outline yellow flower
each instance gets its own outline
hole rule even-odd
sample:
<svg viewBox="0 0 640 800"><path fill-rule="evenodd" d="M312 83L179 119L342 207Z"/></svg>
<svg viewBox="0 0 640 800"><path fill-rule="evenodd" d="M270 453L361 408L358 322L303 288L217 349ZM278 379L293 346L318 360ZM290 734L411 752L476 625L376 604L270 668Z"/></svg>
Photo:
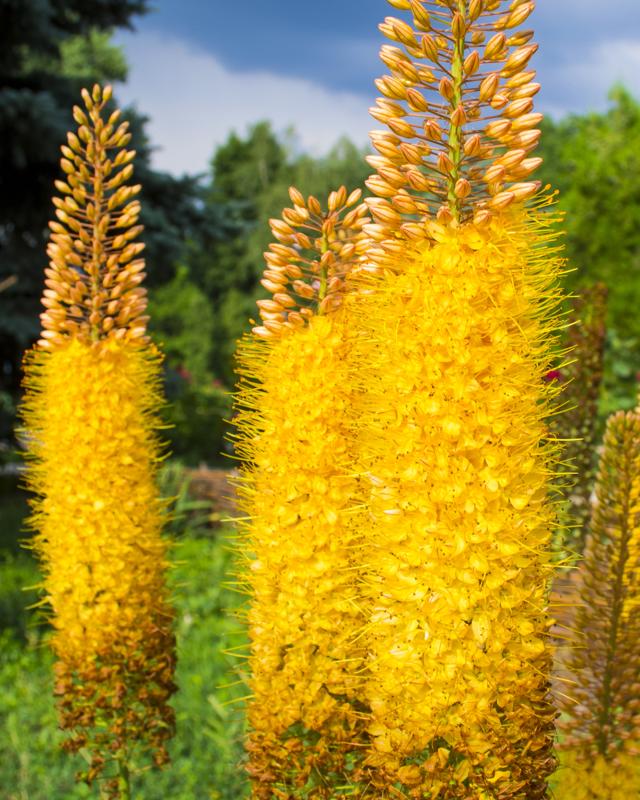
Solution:
<svg viewBox="0 0 640 800"><path fill-rule="evenodd" d="M388 40L380 56L391 72L375 82L382 96L370 113L387 128L371 133L376 154L368 160L377 172L366 183L375 196L367 201L376 224L364 228L372 240L367 267L352 279L347 305L353 332L350 360L359 391L353 411L353 446L356 473L363 475L360 520L365 544L360 591L369 620L365 635L369 652L363 700L371 710L372 747L365 759L378 796L458 798L544 798L553 764L554 710L549 693L551 652L547 636L550 537L557 517L547 489L556 456L544 421L556 389L542 380L551 366L560 293L554 286L563 265L548 229L551 222L544 197L534 201L541 184L531 178L541 159L530 156L540 136L533 98L540 88L527 65L537 48L530 32L518 30L536 5L495 0L389 0L394 8L410 12L407 20L389 16L380 27Z"/></svg>
<svg viewBox="0 0 640 800"><path fill-rule="evenodd" d="M46 598L52 609L53 647L57 656L57 686L63 727L78 731L72 745L83 745L88 729L108 724L110 731L96 733L96 743L109 746L120 740L150 737L162 742L171 726L173 713L164 705L172 691L173 645L170 610L165 599L164 576L166 545L158 535L164 518L153 479L158 452L153 415L158 405L158 357L139 348L109 339L93 346L73 339L51 351L30 355L24 416L30 440L31 467L28 482L37 495L32 522L37 531L33 546L44 561Z"/></svg>
<svg viewBox="0 0 640 800"><path fill-rule="evenodd" d="M518 30L535 5L497 0L390 0L394 8L410 11L413 24L388 16L380 28L391 41L380 53L391 72L375 83L382 94L371 114L389 129L374 132L368 205L375 222L362 227L369 239L356 266L335 277L339 303L318 297L331 283L332 247L325 241L319 261L306 262L299 255L309 244L296 233L314 214L293 195L294 205L274 227L281 243L269 253L264 285L274 296L260 305L263 322L240 365L247 382L241 396L242 454L251 465L247 473L248 550L256 557L250 578L252 647L251 765L255 798L337 797L543 800L555 762L552 750L555 712L551 699L548 600L551 532L557 517L547 489L557 455L545 422L556 387L543 381L552 363L561 294L555 284L563 265L551 233L550 199L536 198L541 184L529 179L541 160L530 155L540 137L532 99L540 88L527 66L536 49L529 32ZM309 724L333 679L342 691L328 693L343 704L320 728ZM332 475L350 481L335 501L322 492ZM337 525L331 559L324 553L327 525ZM316 280L294 277L300 263L310 263ZM340 672L326 677L334 653L344 662ZM309 301L330 313L325 321L309 313ZM334 730L357 733L354 750ZM331 473L325 443L338 443ZM334 326L344 326L332 347Z"/></svg>
<svg viewBox="0 0 640 800"><path fill-rule="evenodd" d="M554 711L549 695L550 649L547 637L547 589L550 573L548 550L555 514L546 494L553 452L544 444L546 404L543 379L550 362L546 343L553 324L539 309L555 297L550 287L559 264L531 257L531 242L542 239L539 220L514 213L478 230L473 224L431 228L437 239L407 243L393 271L353 280L357 291L348 305L355 334L351 358L363 380L363 392L356 405L355 444L358 472L369 478L361 518L365 541L360 593L370 618L366 639L369 651L364 699L371 712L372 749L367 757L377 789L402 784L407 797L515 797L529 800L546 795L546 778L555 766L551 751Z"/></svg>
<svg viewBox="0 0 640 800"><path fill-rule="evenodd" d="M56 686L61 726L71 734L65 745L71 752L88 746L93 758L85 777L90 781L105 771L107 796L118 798L136 751L147 751L159 765L167 761L166 742L173 732L174 714L167 702L174 690L175 645L165 583L166 545L160 535L164 514L154 481L160 454L157 411L162 402L159 389L160 355L146 343L145 292L139 287L144 262L134 259L142 246L131 241L141 229L135 225L140 204L131 200L139 188L126 186L132 154L121 148L129 140L125 125L116 129L117 111L104 124L101 113L111 93L96 86L91 94L84 92L87 113L76 107L74 113L81 126L63 149L66 180L56 182L63 198L55 198L58 221L52 224L42 338L25 362L26 388L23 415L29 450L28 485L35 494L31 524L36 530L33 546L43 562L45 599L51 607L56 668ZM112 760L122 773L113 779Z"/></svg>
<svg viewBox="0 0 640 800"><path fill-rule="evenodd" d="M342 189L336 201L329 200L329 212L321 217L312 197L308 205L310 212L287 230L273 223L275 235L300 237L301 250L274 245L271 252L279 263L269 262L267 284L279 278L272 300L260 302L263 324L240 345L239 370L242 377L238 400L238 451L246 463L240 484L241 505L248 517L245 524L250 640L249 764L254 798L293 797L338 798L336 787L352 784L351 765L361 741L363 722L356 695L361 648L353 639L362 622L355 592L355 572L358 561L358 531L351 526L354 482L345 428L352 397L349 383L344 314L340 309L339 285L365 218L362 208L351 213L352 226L339 216L348 197ZM287 291L286 280L304 282L311 290L295 305ZM337 259L322 258L337 243ZM304 201L294 189L291 194L300 209ZM341 246L348 256L340 259ZM323 296L322 286L332 290Z"/></svg>

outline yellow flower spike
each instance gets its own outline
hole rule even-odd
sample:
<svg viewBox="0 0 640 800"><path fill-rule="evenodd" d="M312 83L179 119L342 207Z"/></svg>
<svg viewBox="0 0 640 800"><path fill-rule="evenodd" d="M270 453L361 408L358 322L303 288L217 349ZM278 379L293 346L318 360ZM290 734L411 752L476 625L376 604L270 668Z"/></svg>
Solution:
<svg viewBox="0 0 640 800"><path fill-rule="evenodd" d="M358 673L362 658L361 646L352 641L362 622L356 596L354 568L358 563L358 532L351 524L354 480L346 437L346 418L351 401L341 287L348 271L357 263L362 226L368 222L365 206L356 206L359 196L342 189L330 195L326 213L312 196L306 203L299 192L291 190L294 209L285 210L283 221L271 221L278 242L267 252L266 288L273 293L273 300L259 301L263 324L240 344L237 451L246 464L238 487L245 521L250 640L251 698L248 710L250 732L247 745L254 798L346 798L348 786L355 784L351 766L362 743L364 719L357 700Z"/></svg>
<svg viewBox="0 0 640 800"><path fill-rule="evenodd" d="M143 246L134 241L141 228L136 223L140 205L132 198L140 188L126 183L131 174L133 153L123 149L129 138L126 122L117 127L117 110L104 122L102 114L111 90L98 87L83 93L86 108L73 110L80 127L63 149L65 180L56 183L62 197L54 199L58 221L52 223L41 339L25 361L26 395L22 411L29 458L28 486L35 494L31 524L36 530L33 546L43 561L45 594L52 611L53 646L56 656L56 687L61 727L71 734L64 747L72 752L88 747L93 759L84 779L103 778L106 797L129 797L128 769L144 752L160 765L167 761L166 744L174 729L174 714L167 702L174 691L175 644L165 582L166 546L160 535L164 514L154 481L161 450L156 413L161 403L159 372L161 357L148 343L145 326L145 291L140 287L144 262L136 258Z"/></svg>
<svg viewBox="0 0 640 800"><path fill-rule="evenodd" d="M640 415L633 411L613 415L608 422L596 486L596 503L591 520L584 560L578 568L578 591L580 600L568 630L571 646L560 660L559 695L563 712L560 742L561 764L557 774L556 794L559 800L612 800L635 797L640 793L640 766L638 756L640 745L640 687L638 679L640 672L640 529L638 525L638 511L640 500Z"/></svg>
<svg viewBox="0 0 640 800"><path fill-rule="evenodd" d="M364 229L374 241L366 268L351 278L346 306L353 332L350 361L358 391L350 420L364 511L359 518L364 544L360 594L369 619L365 634L369 651L363 701L372 711L368 731L374 741L366 757L375 797L538 800L547 796L547 780L556 765L552 750L555 712L550 695L551 646L548 637L548 589L552 571L549 549L556 513L548 488L558 453L544 422L558 389L543 379L552 365L560 293L556 283L563 264L554 242L547 198L532 199L540 187L528 177L539 161L529 156L538 138L531 98L538 88L526 66L535 49L529 33L514 30L535 5L493 0L393 0L394 8L411 11L412 24L389 16L380 29L394 43L381 50L391 74L377 83L384 96L372 113L389 128L371 135L378 154L369 160L378 173L367 184L378 197L368 204L375 222Z"/></svg>
<svg viewBox="0 0 640 800"><path fill-rule="evenodd" d="M373 713L369 730L375 741L367 762L377 770L378 789L401 782L409 798L443 783L440 797L493 797L487 787L497 785L500 796L527 799L546 796L546 778L552 770L553 711L548 686L551 653L547 637L547 587L550 576L548 548L556 511L546 497L554 448L545 444L547 401L557 389L542 382L550 361L546 345L554 320L540 316L540 307L555 295L548 287L555 266L531 256L530 243L539 221L510 222L501 229L496 222L480 233L472 227L440 231L440 241L421 245L398 260L398 273L358 277L353 285L370 293L355 295L349 309L357 336L350 356L364 384L355 411L358 472L371 477L362 524L370 547L365 551L362 594L366 597L371 622L367 635L370 653L365 698ZM441 747L450 752L445 764L435 755ZM416 784L405 782L409 765Z"/></svg>

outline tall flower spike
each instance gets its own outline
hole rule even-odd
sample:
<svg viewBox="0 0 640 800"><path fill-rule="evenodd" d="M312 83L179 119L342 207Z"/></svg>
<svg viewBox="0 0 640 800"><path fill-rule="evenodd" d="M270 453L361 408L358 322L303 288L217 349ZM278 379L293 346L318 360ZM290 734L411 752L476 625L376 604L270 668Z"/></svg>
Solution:
<svg viewBox="0 0 640 800"><path fill-rule="evenodd" d="M101 116L111 92L98 86L83 95L87 110L73 111L80 126L63 149L62 167L67 179L56 183L64 198L54 200L58 222L52 222L41 340L25 360L26 388L23 415L29 450L28 484L34 493L32 524L36 532L33 546L43 561L45 594L52 611L57 696L61 727L70 734L65 746L72 753L86 748L93 756L84 780L102 779L106 797L129 798L130 772L146 754L159 766L167 760L166 743L174 729L174 714L168 702L174 690L175 645L165 583L166 545L160 536L164 513L154 480L161 449L157 438L160 356L147 342L144 313L143 261L135 258L143 246L135 243L139 204L131 199L139 188L127 186L133 153L122 149L128 138L126 122L114 130L116 111L105 125Z"/></svg>
<svg viewBox="0 0 640 800"><path fill-rule="evenodd" d="M559 696L565 713L561 725L561 766L557 774L556 796L561 800L623 800L640 795L640 787L640 593L640 415L635 411L616 414L609 419L596 487L596 503L591 522L584 559L578 573L580 603L577 607L570 628L573 646L562 669Z"/></svg>
<svg viewBox="0 0 640 800"><path fill-rule="evenodd" d="M378 84L386 96L373 112L390 130L371 135L380 155L371 161L379 172L367 184L378 196L367 202L376 221L364 229L377 243L368 251L370 262L351 279L346 304L354 334L349 357L353 372L352 449L362 488L363 561L359 594L368 622L363 634L369 650L363 700L372 713L368 731L373 741L366 758L374 797L537 800L547 796L547 780L553 769L554 708L550 692L551 648L547 607L551 575L550 544L557 514L548 489L558 455L546 421L559 388L543 380L555 362L561 292L556 282L563 267L545 197L526 203L539 187L534 181L521 182L539 162L527 156L538 138L530 97L538 90L524 66L534 51L530 34L513 31L533 9L533 3L468 0L392 0L392 6L412 11L413 24L388 17L381 29L395 43L381 52L393 72Z"/></svg>
<svg viewBox="0 0 640 800"><path fill-rule="evenodd" d="M252 600L249 612L251 691L248 713L250 729L247 746L254 798L339 798L358 781L352 769L363 740L365 721L356 695L363 649L352 640L361 626L354 569L358 564L358 531L352 526L354 482L345 421L351 404L344 314L339 302L341 286L349 270L357 265L367 207L356 205L360 193L348 196L344 188L330 195L326 212L312 196L306 203L293 188L294 209L285 211L283 222L271 221L278 242L269 248L264 284L274 299L258 302L264 323L240 344L237 407L237 451L244 464L239 485L240 506L247 516L244 523L247 590Z"/></svg>
<svg viewBox="0 0 640 800"><path fill-rule="evenodd" d="M516 30L530 15L536 3L518 0L388 0L395 8L411 12L413 25L391 16L379 28L394 43L383 47L380 56L391 72L375 82L382 96L370 113L390 130L372 132L372 143L379 154L368 159L377 172L366 184L380 199L371 207L383 237L394 230L399 217L416 215L421 219L435 216L440 222L473 220L482 225L512 204L535 195L541 184L529 178L542 161L530 154L539 141L542 115L533 111L533 99L540 87L528 65L538 46L531 42L533 32Z"/></svg>

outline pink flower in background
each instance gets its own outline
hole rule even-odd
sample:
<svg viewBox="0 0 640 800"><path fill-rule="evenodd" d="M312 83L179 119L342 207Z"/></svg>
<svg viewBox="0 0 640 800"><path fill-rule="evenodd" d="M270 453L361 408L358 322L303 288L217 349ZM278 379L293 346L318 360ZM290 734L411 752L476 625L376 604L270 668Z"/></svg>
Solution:
<svg viewBox="0 0 640 800"><path fill-rule="evenodd" d="M191 383L192 378L192 374L187 368L181 365L176 369L177 374L184 380Z"/></svg>

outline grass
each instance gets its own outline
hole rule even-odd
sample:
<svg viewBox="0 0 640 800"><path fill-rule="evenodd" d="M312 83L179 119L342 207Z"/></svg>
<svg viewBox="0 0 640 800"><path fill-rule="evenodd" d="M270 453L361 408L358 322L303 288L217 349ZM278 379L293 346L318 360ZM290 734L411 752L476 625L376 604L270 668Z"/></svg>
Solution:
<svg viewBox="0 0 640 800"><path fill-rule="evenodd" d="M203 537L201 529L191 536L188 528L176 543L171 581L177 610L178 666L177 682L180 688L174 702L179 729L171 747L172 764L163 771L149 771L134 778L132 797L138 800L238 800L247 796L247 783L242 765L244 720L240 698L246 693L241 671L243 661L226 652L244 645L244 629L237 617L243 599L224 585L231 567L230 528ZM99 791L74 782L74 773L84 766L81 756L70 757L59 750L62 734L58 731L52 693L52 659L47 646L47 627L34 611L24 608L36 598L35 590L24 592L21 587L38 582L37 566L28 552L16 552L15 542L19 537L20 515L16 509L24 508L24 501L16 496L8 503L3 502L0 523L4 533L0 555L0 727L5 733L0 739L0 784L5 800L72 800L98 797Z"/></svg>

